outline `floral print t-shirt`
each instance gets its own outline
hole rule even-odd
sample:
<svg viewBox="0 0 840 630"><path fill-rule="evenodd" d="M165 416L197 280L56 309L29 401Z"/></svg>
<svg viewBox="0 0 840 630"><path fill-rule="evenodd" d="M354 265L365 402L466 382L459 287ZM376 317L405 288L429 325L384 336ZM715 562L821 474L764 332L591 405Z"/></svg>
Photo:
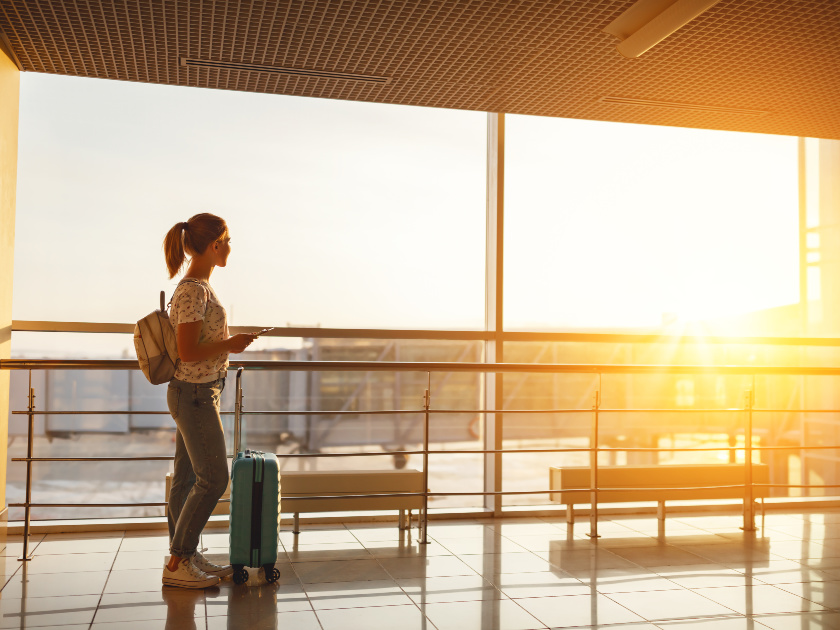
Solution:
<svg viewBox="0 0 840 630"><path fill-rule="evenodd" d="M186 277L174 292L170 309L170 320L176 332L179 324L202 321L199 343L223 341L229 337L225 310L208 282ZM228 353L224 353L219 356L199 361L191 362L180 361L173 377L179 380L194 383L210 382L219 378L219 372L226 369L228 364Z"/></svg>

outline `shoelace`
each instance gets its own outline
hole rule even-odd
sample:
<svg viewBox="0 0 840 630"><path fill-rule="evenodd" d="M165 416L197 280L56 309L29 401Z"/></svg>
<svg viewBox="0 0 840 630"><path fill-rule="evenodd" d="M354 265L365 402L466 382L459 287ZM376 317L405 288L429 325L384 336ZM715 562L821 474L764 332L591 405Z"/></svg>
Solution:
<svg viewBox="0 0 840 630"><path fill-rule="evenodd" d="M188 560L185 562L187 570L192 576L198 578L202 577L202 571L193 563Z"/></svg>
<svg viewBox="0 0 840 630"><path fill-rule="evenodd" d="M194 558L204 566L210 568L211 570L216 569L221 569L222 567L211 562L206 559L200 552L195 552Z"/></svg>

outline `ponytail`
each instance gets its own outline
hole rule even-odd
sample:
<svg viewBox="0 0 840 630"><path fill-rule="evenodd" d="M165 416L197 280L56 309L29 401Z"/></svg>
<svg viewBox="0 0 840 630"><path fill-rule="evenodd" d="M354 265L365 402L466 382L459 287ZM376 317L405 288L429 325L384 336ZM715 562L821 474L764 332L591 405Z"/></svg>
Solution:
<svg viewBox="0 0 840 630"><path fill-rule="evenodd" d="M182 267L185 261L185 253L183 243L183 235L184 229L187 224L182 222L177 224L170 229L165 237L163 245L166 264L169 274L170 279L175 277Z"/></svg>
<svg viewBox="0 0 840 630"><path fill-rule="evenodd" d="M165 259L170 279L177 275L185 263L187 254L194 256L202 254L211 244L224 238L227 233L227 227L225 221L218 216L208 213L202 213L193 216L186 222L177 223L167 232L163 244Z"/></svg>

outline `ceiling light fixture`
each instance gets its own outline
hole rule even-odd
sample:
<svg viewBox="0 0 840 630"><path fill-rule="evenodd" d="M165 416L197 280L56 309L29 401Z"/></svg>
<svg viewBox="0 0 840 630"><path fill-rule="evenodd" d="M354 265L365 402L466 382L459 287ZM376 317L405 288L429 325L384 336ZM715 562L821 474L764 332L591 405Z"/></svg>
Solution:
<svg viewBox="0 0 840 630"><path fill-rule="evenodd" d="M622 42L617 45L617 50L625 57L635 59L720 1L721 0L638 0L602 31L615 36Z"/></svg>
<svg viewBox="0 0 840 630"><path fill-rule="evenodd" d="M180 57L180 65L186 67L209 68L221 70L256 72L286 75L297 77L323 79L335 79L371 83L389 83L391 78L383 76L361 75L341 72L274 66L241 62L227 62Z"/></svg>

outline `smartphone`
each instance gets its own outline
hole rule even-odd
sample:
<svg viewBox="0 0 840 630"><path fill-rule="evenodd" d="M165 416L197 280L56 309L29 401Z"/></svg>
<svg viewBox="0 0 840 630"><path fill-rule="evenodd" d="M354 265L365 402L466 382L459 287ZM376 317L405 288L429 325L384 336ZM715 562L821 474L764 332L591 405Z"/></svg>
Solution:
<svg viewBox="0 0 840 630"><path fill-rule="evenodd" d="M275 329L275 327L269 327L271 328L266 328L261 330L256 333L251 334L255 334L255 336L260 336L265 334Z"/></svg>

